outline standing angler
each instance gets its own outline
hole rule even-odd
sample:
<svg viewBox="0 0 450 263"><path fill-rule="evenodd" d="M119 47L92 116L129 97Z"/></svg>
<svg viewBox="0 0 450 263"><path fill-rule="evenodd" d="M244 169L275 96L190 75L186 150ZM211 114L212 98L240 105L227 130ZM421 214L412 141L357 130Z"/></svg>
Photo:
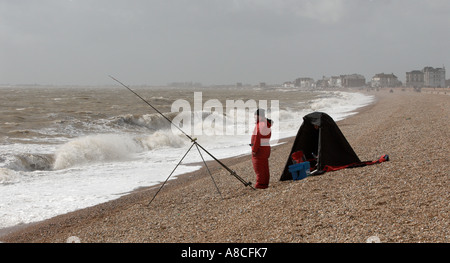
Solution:
<svg viewBox="0 0 450 263"><path fill-rule="evenodd" d="M264 109L258 109L254 114L256 125L251 138L252 156L252 161L253 165L256 175L256 181L255 188L264 189L268 187L269 183L270 176L269 169L269 164L268 159L270 155L271 150L270 143L272 120L265 117L265 113Z"/></svg>

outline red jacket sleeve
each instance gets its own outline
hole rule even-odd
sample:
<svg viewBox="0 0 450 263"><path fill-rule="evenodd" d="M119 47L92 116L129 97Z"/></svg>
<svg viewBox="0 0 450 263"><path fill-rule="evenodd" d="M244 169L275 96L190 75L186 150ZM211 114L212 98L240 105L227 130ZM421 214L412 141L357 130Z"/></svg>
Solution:
<svg viewBox="0 0 450 263"><path fill-rule="evenodd" d="M258 123L257 123L253 132L251 140L252 146L252 152L257 153L259 149L261 142L261 135L259 125L262 123L260 122Z"/></svg>

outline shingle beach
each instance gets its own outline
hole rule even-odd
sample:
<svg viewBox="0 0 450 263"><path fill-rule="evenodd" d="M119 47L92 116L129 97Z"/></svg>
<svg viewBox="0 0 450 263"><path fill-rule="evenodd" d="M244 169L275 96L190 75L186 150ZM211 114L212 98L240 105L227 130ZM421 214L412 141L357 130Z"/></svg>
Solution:
<svg viewBox="0 0 450 263"><path fill-rule="evenodd" d="M362 161L377 160L382 154L389 154L390 161L370 166L329 172L319 176L311 176L299 181L278 181L291 149L293 138L286 140L284 144L272 148L270 160L271 179L269 188L264 190L254 190L242 184L216 163L209 163L209 167L220 191L220 196L206 169L180 176L165 185L149 207L149 203L159 186L139 189L116 200L59 216L38 223L2 230L1 242L65 242L69 237L76 236L82 243L113 242L123 243L136 242L213 242L286 242L290 243L329 242L366 242L369 237L377 237L383 243L424 242L449 243L450 231L449 225L450 197L449 185L450 171L450 91L435 92L424 89L421 93L397 89L392 93L387 90L368 92L376 97L376 102L359 110L358 114L338 122L338 126ZM255 181L250 155L221 160L245 180Z"/></svg>

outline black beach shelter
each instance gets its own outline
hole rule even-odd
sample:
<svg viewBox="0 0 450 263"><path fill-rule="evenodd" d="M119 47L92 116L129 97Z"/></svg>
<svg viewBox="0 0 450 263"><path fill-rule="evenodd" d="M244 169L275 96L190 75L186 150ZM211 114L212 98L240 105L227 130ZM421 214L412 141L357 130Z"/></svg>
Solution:
<svg viewBox="0 0 450 263"><path fill-rule="evenodd" d="M291 157L294 152L302 151L307 161L309 161L312 170L312 175L317 175L328 171L332 171L344 168L357 167L377 163L388 160L388 156L384 155L377 161L361 162L357 155L352 148L334 121L328 114L321 112L313 112L303 117L303 122L298 132L285 167L280 179L281 181L288 180L292 180L292 176L288 169L294 163Z"/></svg>

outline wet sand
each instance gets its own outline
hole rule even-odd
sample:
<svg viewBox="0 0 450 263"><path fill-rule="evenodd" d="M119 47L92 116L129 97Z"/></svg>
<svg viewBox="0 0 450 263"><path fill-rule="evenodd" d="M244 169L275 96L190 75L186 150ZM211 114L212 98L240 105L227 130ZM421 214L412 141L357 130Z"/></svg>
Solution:
<svg viewBox="0 0 450 263"><path fill-rule="evenodd" d="M65 242L70 236L77 236L81 242L279 242L364 242L375 235L382 242L449 242L450 231L448 223L450 207L449 174L450 96L396 90L391 94L388 89L370 93L377 96L377 102L360 110L358 114L339 122L339 127L362 161L378 159L383 154L390 155L390 161L375 165L326 173L299 181L278 181L291 148L292 138L284 144L273 148L270 160L271 177L270 188L263 190L253 190L243 185L215 162L208 164L220 192L220 196L205 168L168 182L152 203L147 205L159 187L142 188L119 199L29 225L7 229L0 232L0 240L4 242ZM255 181L250 155L221 160L246 180Z"/></svg>

